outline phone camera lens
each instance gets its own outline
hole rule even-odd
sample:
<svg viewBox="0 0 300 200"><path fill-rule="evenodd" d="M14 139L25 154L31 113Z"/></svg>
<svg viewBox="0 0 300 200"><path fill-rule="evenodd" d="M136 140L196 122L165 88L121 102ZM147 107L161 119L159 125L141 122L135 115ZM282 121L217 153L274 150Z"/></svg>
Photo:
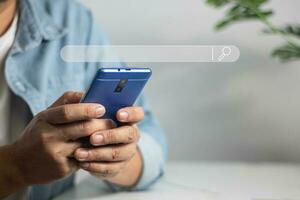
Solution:
<svg viewBox="0 0 300 200"><path fill-rule="evenodd" d="M117 87L116 87L114 92L120 93L120 91L121 93L124 88L128 80L126 79L121 79L118 84Z"/></svg>
<svg viewBox="0 0 300 200"><path fill-rule="evenodd" d="M120 81L120 84L125 84L126 83L126 79L125 81L124 79Z"/></svg>

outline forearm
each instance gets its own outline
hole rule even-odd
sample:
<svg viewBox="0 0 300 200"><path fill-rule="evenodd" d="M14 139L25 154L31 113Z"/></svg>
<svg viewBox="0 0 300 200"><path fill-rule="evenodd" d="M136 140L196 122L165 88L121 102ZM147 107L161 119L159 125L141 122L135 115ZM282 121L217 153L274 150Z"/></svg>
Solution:
<svg viewBox="0 0 300 200"><path fill-rule="evenodd" d="M12 145L8 145L6 146L0 147L0 194L0 199L1 199L25 187L25 185L22 181L19 175L18 176L19 172L13 161L13 157L12 153L13 147Z"/></svg>

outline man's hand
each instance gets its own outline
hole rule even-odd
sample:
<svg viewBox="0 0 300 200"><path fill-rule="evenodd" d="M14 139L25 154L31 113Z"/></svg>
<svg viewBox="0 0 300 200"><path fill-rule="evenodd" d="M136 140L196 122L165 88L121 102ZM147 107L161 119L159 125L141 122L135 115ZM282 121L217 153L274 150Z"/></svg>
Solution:
<svg viewBox="0 0 300 200"><path fill-rule="evenodd" d="M83 169L111 182L121 185L128 186L133 185L137 180L141 172L142 166L142 160L137 147L137 143L140 136L139 130L136 124L144 118L144 113L142 107L129 107L118 110L117 119L124 124L119 127L96 132L91 135L90 142L94 147L88 148L80 148L75 151L75 158L80 162L79 166Z"/></svg>
<svg viewBox="0 0 300 200"><path fill-rule="evenodd" d="M11 145L11 154L13 158L13 162L18 172L17 174L19 179L26 185L30 185L40 183L47 183L67 176L76 170L77 170L77 162L72 157L75 150L81 146L77 139L89 136L95 132L111 128L112 124L109 120L103 120L97 119L105 113L105 108L98 104L77 104L83 94L71 92L66 93L50 107L46 110L38 114L29 124L20 138L15 143Z"/></svg>

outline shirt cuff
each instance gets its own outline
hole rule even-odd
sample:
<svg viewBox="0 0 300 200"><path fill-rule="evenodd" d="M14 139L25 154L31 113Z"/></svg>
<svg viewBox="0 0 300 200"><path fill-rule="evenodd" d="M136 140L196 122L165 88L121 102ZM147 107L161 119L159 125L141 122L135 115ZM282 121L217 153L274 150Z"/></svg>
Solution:
<svg viewBox="0 0 300 200"><path fill-rule="evenodd" d="M140 150L143 161L143 170L139 180L138 181L134 186L130 187L122 187L115 184L110 183L106 181L107 185L114 191L129 191L144 190L148 188L152 185L163 175L164 169L164 165L165 163L162 151L162 149L158 143L149 135L146 133L141 133L141 137L138 143L139 150Z"/></svg>

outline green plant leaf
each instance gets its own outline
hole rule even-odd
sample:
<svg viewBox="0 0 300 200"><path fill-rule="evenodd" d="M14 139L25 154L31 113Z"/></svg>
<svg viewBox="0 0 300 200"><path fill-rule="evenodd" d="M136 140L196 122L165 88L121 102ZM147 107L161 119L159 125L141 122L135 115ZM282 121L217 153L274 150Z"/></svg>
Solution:
<svg viewBox="0 0 300 200"><path fill-rule="evenodd" d="M221 7L227 4L233 4L237 5L235 4L244 5L250 5L254 6L258 8L259 7L263 4L267 2L269 0L206 0L206 3L215 7Z"/></svg>
<svg viewBox="0 0 300 200"><path fill-rule="evenodd" d="M298 24L289 24L284 27L280 28L278 28L278 33L289 35L290 35L300 38L300 25ZM275 32L272 32L272 31L268 29L264 29L263 32L267 34L272 34Z"/></svg>
<svg viewBox="0 0 300 200"><path fill-rule="evenodd" d="M264 10L260 8L263 4L267 2L267 0L205 0L208 4L216 7L220 7L224 6L228 4L230 7L226 12L224 18L216 23L215 28L215 29L219 30L226 27L227 26L239 21L258 19L261 17L267 17L273 14L272 10ZM261 16L258 16L258 12L259 14Z"/></svg>
<svg viewBox="0 0 300 200"><path fill-rule="evenodd" d="M274 57L278 57L281 61L285 62L287 61L296 60L300 58L300 46L296 45L285 44L280 47L279 47L272 52L272 56Z"/></svg>
<svg viewBox="0 0 300 200"><path fill-rule="evenodd" d="M206 0L207 4L211 5L218 8L225 6L228 6L229 8L226 12L224 18L216 23L215 29L219 30L224 28L234 23L247 20L258 20L262 22L268 28L263 31L266 33L273 34L277 34L281 36L287 43L276 49L272 52L272 56L276 57L284 61L288 61L293 60L300 59L300 45L297 39L300 38L300 24L291 24L284 27L280 28L271 23L267 18L273 14L273 10L263 9L262 6L269 1L267 0Z"/></svg>
<svg viewBox="0 0 300 200"><path fill-rule="evenodd" d="M267 2L269 1L267 0L233 0L232 2L238 3L245 6L248 5L246 6L250 6L250 5L255 7L258 8Z"/></svg>
<svg viewBox="0 0 300 200"><path fill-rule="evenodd" d="M283 30L282 29L283 33L295 36L299 38L300 38L300 26L299 24L296 24L292 25L287 25Z"/></svg>
<svg viewBox="0 0 300 200"><path fill-rule="evenodd" d="M212 6L217 7L221 7L229 3L229 0L206 0L206 3Z"/></svg>
<svg viewBox="0 0 300 200"><path fill-rule="evenodd" d="M216 23L215 27L218 31L219 30L226 27L227 26L240 21L251 20L255 19L259 19L259 17L254 11L249 8L239 5L234 5L233 7L228 10L226 14L225 19L221 20L220 21ZM274 13L270 10L266 10L264 11L260 11L261 13L261 15L266 16L266 17L271 15Z"/></svg>

